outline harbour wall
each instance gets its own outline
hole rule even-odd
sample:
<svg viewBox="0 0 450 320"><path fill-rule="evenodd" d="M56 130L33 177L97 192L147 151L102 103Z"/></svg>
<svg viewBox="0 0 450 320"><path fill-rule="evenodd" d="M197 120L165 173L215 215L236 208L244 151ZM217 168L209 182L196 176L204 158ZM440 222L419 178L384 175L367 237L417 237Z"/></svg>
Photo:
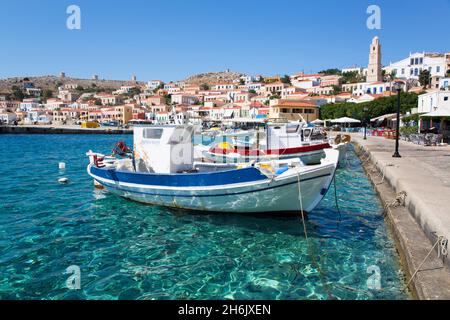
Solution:
<svg viewBox="0 0 450 320"><path fill-rule="evenodd" d="M93 129L77 127L67 127L61 126L57 127L47 126L0 126L0 134L132 134L134 130L130 129L104 128L97 128Z"/></svg>
<svg viewBox="0 0 450 320"><path fill-rule="evenodd" d="M411 175L410 170L398 170L402 164L385 157L379 146L366 144L366 140L353 136L352 138L356 153L360 156L365 170L384 205L386 221L394 236L398 252L407 277L408 283L415 272L416 274L409 286L414 298L428 300L450 299L450 276L449 259L445 259L437 253L438 246L433 249L437 236L445 232L436 228L432 221L434 217L433 209L423 205L423 199L427 196L408 187L408 183L405 179L405 175ZM406 192L403 206L399 200L402 192ZM435 190L436 194L446 190ZM417 185L419 181L415 180Z"/></svg>

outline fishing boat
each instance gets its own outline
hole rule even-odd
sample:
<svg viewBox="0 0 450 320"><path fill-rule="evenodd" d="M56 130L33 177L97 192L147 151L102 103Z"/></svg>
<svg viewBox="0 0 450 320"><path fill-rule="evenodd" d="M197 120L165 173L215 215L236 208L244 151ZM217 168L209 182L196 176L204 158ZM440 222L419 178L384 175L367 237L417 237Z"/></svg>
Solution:
<svg viewBox="0 0 450 320"><path fill-rule="evenodd" d="M338 164L340 165L344 164L346 159L347 155L348 146L351 140L351 136L349 135L343 135L339 134L334 137L335 138L330 138L330 143L331 147L339 152Z"/></svg>
<svg viewBox="0 0 450 320"><path fill-rule="evenodd" d="M304 165L299 158L246 164L209 163L195 162L193 155L193 127L188 125L169 126L134 126L134 144L133 157L113 160L108 156L90 151L87 154L90 160L87 170L88 174L100 185L109 192L128 199L147 204L207 212L256 213L287 213L303 211L307 213L312 211L324 197L331 183L337 166L338 152L332 149L327 149L327 156L319 164L311 166ZM109 166L103 165L106 158Z"/></svg>
<svg viewBox="0 0 450 320"><path fill-rule="evenodd" d="M293 123L279 123L267 124L264 131L254 130L247 132L239 132L235 134L225 134L218 137L215 141L220 141L207 150L201 147L205 158L216 162L235 162L266 161L277 159L300 158L302 162L308 165L319 164L321 160L325 157L325 149L331 148L330 144L325 140L325 136L315 128L306 127L304 123L298 122Z"/></svg>

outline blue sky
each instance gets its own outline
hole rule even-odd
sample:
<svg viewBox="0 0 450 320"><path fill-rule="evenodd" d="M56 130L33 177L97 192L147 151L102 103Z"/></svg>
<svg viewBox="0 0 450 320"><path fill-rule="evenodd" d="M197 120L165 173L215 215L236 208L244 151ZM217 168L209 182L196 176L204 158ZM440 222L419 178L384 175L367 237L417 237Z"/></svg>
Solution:
<svg viewBox="0 0 450 320"><path fill-rule="evenodd" d="M165 81L182 79L189 75L196 73L229 69L250 74L289 74L302 71L310 72L333 67L341 68L352 65L367 65L369 45L373 36L379 35L383 48L383 64L400 59L415 51L450 51L450 34L447 21L450 13L450 0L411 1L322 0L307 1L295 0L169 0L129 0L125 1L105 0L30 0L24 1L0 0L0 77L53 74L65 71L68 76L88 78L95 74L108 79L129 79L133 73L141 80L160 79ZM382 30L369 30L366 26L366 9L371 4L380 5L382 15ZM67 30L66 25L66 7L76 3L81 9L81 30Z"/></svg>

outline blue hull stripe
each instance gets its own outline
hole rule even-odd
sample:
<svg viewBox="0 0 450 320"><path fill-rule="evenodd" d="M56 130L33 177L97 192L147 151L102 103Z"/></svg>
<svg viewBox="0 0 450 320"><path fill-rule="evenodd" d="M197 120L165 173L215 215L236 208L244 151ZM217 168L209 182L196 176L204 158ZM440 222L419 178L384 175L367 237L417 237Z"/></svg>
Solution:
<svg viewBox="0 0 450 320"><path fill-rule="evenodd" d="M154 186L179 187L221 186L222 185L262 181L268 178L259 171L259 170L253 167L248 168L215 172L201 173L173 174L154 174L117 171L109 169L102 169L95 167L91 167L91 173L98 177L119 182L129 183Z"/></svg>
<svg viewBox="0 0 450 320"><path fill-rule="evenodd" d="M208 195L191 195L193 194L186 195L164 194L145 192L133 190L124 189L120 187L114 186L106 185L107 188L114 189L125 192L152 196L171 197L183 197L187 198L198 197L213 197L232 196L245 194L263 191L279 188L298 183L298 181L291 182L280 185L253 190L231 193L214 194ZM300 180L303 182L331 176L331 174L326 174L317 176ZM100 184L105 184L99 181Z"/></svg>

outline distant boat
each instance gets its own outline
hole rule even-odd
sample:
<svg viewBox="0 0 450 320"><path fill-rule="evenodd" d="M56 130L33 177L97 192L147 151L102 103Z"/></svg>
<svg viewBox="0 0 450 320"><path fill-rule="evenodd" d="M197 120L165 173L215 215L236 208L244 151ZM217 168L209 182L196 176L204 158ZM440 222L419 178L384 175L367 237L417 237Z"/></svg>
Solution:
<svg viewBox="0 0 450 320"><path fill-rule="evenodd" d="M106 122L102 122L101 125L101 126L108 127L117 127L119 126L119 122L115 121L104 121Z"/></svg>
<svg viewBox="0 0 450 320"><path fill-rule="evenodd" d="M134 157L130 159L116 159L90 151L88 155L90 160L87 170L89 175L99 184L111 193L132 200L148 204L199 211L214 212L253 213L306 212L311 212L324 197L331 183L337 166L338 152L332 149L326 150L327 156L318 165L306 166L298 158L260 163L252 163L247 165L207 163L194 162L192 138L194 130L192 126L185 125L181 126L134 126ZM103 164L107 160L108 165Z"/></svg>
<svg viewBox="0 0 450 320"><path fill-rule="evenodd" d="M220 162L238 162L261 161L267 161L277 159L285 159L299 157L303 163L310 165L319 163L325 156L324 150L331 147L323 134L317 129L311 128L302 123L297 122L295 123L267 124L264 131L255 130L224 134L218 136L215 141L220 141L205 151L202 147L204 157L213 161Z"/></svg>

